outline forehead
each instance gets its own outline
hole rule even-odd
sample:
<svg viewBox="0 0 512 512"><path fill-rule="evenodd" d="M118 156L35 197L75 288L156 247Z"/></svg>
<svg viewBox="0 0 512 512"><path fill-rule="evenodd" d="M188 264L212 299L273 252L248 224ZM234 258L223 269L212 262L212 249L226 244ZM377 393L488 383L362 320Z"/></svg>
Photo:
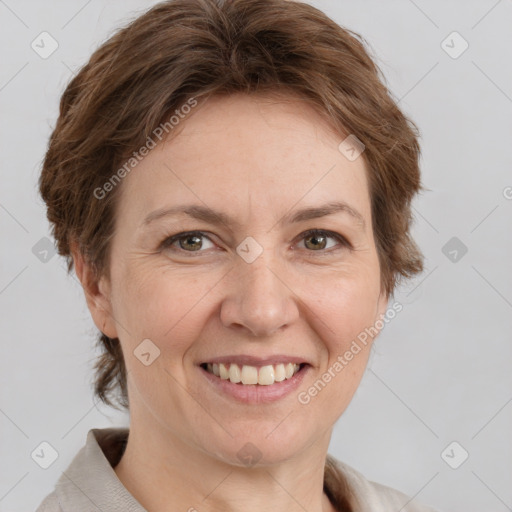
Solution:
<svg viewBox="0 0 512 512"><path fill-rule="evenodd" d="M179 203L196 203L217 210L225 210L232 206L232 213L260 212L266 209L287 210L300 201L302 207L339 200L352 204L366 217L369 204L365 163L363 157L350 162L337 148L345 135L336 133L310 104L293 97L280 98L275 96L237 94L210 98L182 119L173 136L150 151L124 180L121 206L144 216L152 210Z"/></svg>
<svg viewBox="0 0 512 512"><path fill-rule="evenodd" d="M340 138L322 116L306 101L297 97L280 94L237 94L211 97L184 119L175 137L170 137L166 144L172 145L176 153L178 149L189 149L198 142L202 143L201 149L210 152L211 157L220 156L225 157L232 156L241 157L243 153L250 157L257 156L259 160L266 160L265 155L272 157L285 154L291 147L298 158L306 151L312 152L312 161L315 157L314 150L320 150L329 147L336 149ZM289 159L293 160L293 154L288 154Z"/></svg>

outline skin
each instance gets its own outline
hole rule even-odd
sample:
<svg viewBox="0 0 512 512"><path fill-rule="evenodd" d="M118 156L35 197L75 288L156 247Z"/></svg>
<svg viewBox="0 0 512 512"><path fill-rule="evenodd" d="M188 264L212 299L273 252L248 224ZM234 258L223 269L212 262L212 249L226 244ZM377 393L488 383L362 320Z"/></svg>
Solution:
<svg viewBox="0 0 512 512"><path fill-rule="evenodd" d="M297 393L306 390L347 351L356 336L383 316L389 299L381 292L379 263L373 236L366 166L362 156L351 162L337 149L344 136L337 135L312 108L299 99L238 94L211 98L182 120L174 137L152 150L123 181L111 249L110 276L97 279L78 251L73 251L77 274L84 288L91 313L97 327L110 337L120 339L127 367L131 422L128 446L115 472L123 484L145 508L153 512L179 510L259 512L263 510L323 512L335 510L323 491L323 470L333 427L348 405L366 368L371 342L306 405L299 403ZM201 375L196 363L230 354L289 354L304 357L313 367L297 391L271 404L242 404L219 394ZM185 216L165 217L143 226L144 217L157 209L191 203L230 214L240 225L214 225ZM276 222L297 209L343 200L349 204L366 220L364 228L344 212L293 224ZM142 340L150 338L161 353L148 367L132 354ZM250 265L236 253L236 247L250 235L264 250ZM165 249L159 246L169 236L194 229L205 232L199 252L192 250L198 243L185 237ZM352 248L327 235L320 248L312 248L315 237L300 234L312 228L332 231L348 239ZM236 455L248 441L257 447L262 457L256 465L248 468Z"/></svg>

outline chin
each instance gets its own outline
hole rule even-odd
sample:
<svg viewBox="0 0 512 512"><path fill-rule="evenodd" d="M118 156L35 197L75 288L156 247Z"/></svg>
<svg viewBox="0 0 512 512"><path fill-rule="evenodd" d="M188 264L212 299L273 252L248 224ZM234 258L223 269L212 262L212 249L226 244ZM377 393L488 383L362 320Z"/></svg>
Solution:
<svg viewBox="0 0 512 512"><path fill-rule="evenodd" d="M206 447L206 451L216 458L229 465L240 467L255 467L268 466L281 463L294 458L305 443L304 440L299 441L292 438L279 435L275 431L273 436L268 434L279 424L274 422L272 428L259 430L261 432L252 434L247 432L234 436L228 440L228 444L224 446L220 443L217 445L216 450L212 450L212 443L210 438Z"/></svg>

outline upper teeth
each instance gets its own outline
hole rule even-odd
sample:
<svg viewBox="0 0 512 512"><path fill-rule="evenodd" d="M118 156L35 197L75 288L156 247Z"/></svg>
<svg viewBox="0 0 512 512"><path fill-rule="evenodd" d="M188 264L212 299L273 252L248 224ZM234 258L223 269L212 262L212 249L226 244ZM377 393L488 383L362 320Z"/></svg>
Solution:
<svg viewBox="0 0 512 512"><path fill-rule="evenodd" d="M222 379L229 380L233 383L271 385L275 382L280 382L286 379L290 379L300 369L300 365L292 363L271 365L263 366L258 369L257 367L248 365L243 365L241 369L239 365L232 363L227 364L207 363L207 370Z"/></svg>

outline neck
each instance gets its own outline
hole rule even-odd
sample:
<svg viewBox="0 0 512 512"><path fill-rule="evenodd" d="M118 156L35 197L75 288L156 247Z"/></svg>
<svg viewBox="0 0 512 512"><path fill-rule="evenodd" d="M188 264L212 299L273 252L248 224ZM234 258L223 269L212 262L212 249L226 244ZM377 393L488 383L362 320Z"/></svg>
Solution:
<svg viewBox="0 0 512 512"><path fill-rule="evenodd" d="M183 442L168 429L163 429L161 425L139 428L140 422L132 422L126 450L121 460L114 470L121 482L145 509L154 512L169 511L169 503L177 510L209 512L219 511L234 512L242 509L246 512L257 512L268 509L278 512L335 512L334 507L323 490L325 459L332 429L300 453L287 460L267 465L248 467L229 464L200 449Z"/></svg>

